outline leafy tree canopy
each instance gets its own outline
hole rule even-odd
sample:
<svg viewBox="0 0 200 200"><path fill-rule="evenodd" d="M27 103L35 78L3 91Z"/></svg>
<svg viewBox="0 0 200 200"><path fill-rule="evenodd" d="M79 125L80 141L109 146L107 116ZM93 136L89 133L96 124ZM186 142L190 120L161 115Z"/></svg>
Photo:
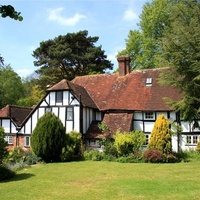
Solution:
<svg viewBox="0 0 200 200"><path fill-rule="evenodd" d="M179 88L183 96L181 101L176 102L170 101L170 104L176 111L181 113L183 119L191 122L195 120L194 127L198 126L197 122L200 117L200 66L200 4L200 0L179 0L177 4L173 6L172 13L170 19L172 22L170 27L166 29L165 33L161 41L162 45L162 49L163 53L160 58L161 62L168 66L172 67L169 71L161 76L160 81L161 83Z"/></svg>
<svg viewBox="0 0 200 200"><path fill-rule="evenodd" d="M9 5L0 5L0 13L1 17L6 18L4 17L9 17L15 20L17 20L22 21L23 19L23 17L22 17L20 12L17 12L13 6Z"/></svg>
<svg viewBox="0 0 200 200"><path fill-rule="evenodd" d="M95 37L88 36L88 31L84 30L86 31L82 31L75 33L69 33L63 36L59 36L52 40L44 41L40 43L40 47L36 49L33 53L33 55L36 60L34 63L35 66L40 66L41 68L37 71L40 75L41 82L46 85L50 83L57 82L64 78L71 80L77 76L85 75L90 74L104 73L106 69L112 69L113 64L108 60L107 61L105 53L101 48L101 46L96 47L95 44L99 38Z"/></svg>
<svg viewBox="0 0 200 200"><path fill-rule="evenodd" d="M18 75L18 74L14 72L10 65L6 65L8 66L2 66L0 69L0 108L5 106L8 104L17 105L17 101L22 97L24 97L25 93L23 85L21 79Z"/></svg>
<svg viewBox="0 0 200 200"><path fill-rule="evenodd" d="M152 0L152 3L148 2L143 6L143 10L140 16L140 23L138 24L139 30L130 30L128 35L128 39L126 39L126 48L117 54L120 55L129 55L131 58L131 65L132 69L155 68L157 63L156 60L157 56L161 54L162 52L159 47L160 47L160 39L163 35L165 28L166 27L170 26L171 22L169 17L171 14L171 9L174 3L174 0Z"/></svg>

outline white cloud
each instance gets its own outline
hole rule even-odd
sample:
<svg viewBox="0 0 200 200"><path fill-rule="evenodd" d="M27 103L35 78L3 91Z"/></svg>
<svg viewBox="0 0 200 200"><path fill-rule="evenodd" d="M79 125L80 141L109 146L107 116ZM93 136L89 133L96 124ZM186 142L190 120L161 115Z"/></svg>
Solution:
<svg viewBox="0 0 200 200"><path fill-rule="evenodd" d="M57 7L59 8L52 9L48 9L49 17L48 15L48 20L55 21L62 25L70 26L74 26L75 25L82 19L86 17L87 16L77 13L73 16L68 18L67 18L61 15L61 12L65 9L62 7Z"/></svg>
<svg viewBox="0 0 200 200"><path fill-rule="evenodd" d="M129 21L135 20L139 18L137 13L136 13L132 10L129 9L125 10L123 17L124 20Z"/></svg>

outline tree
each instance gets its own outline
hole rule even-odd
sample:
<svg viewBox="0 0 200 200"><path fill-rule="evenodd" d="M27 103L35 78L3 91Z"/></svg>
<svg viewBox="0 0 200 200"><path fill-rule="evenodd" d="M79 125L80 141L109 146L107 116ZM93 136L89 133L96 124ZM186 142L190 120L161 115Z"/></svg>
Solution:
<svg viewBox="0 0 200 200"><path fill-rule="evenodd" d="M48 112L40 118L39 119L33 132L31 136L31 147L33 151L37 156L42 158L45 162L56 162L61 160L62 148L65 147L66 140L66 136L65 129L60 119L50 112Z"/></svg>
<svg viewBox="0 0 200 200"><path fill-rule="evenodd" d="M24 97L25 93L23 85L21 79L18 75L18 74L14 72L10 65L6 65L8 66L2 67L0 69L0 107L3 107L7 105L7 104L11 104L16 105L18 100L23 97Z"/></svg>
<svg viewBox="0 0 200 200"><path fill-rule="evenodd" d="M7 147L8 143L4 140L5 135L6 135L3 128L0 126L0 165L1 165L3 160L8 154Z"/></svg>
<svg viewBox="0 0 200 200"><path fill-rule="evenodd" d="M41 66L41 68L37 71L40 76L40 78L43 82L43 84L50 84L54 82L57 82L64 78L71 80L77 76L100 73L104 73L106 69L112 69L113 64L109 60L105 59L108 57L103 53L105 53L101 48L101 46L96 47L94 44L98 41L99 37L94 37L88 36L88 31L80 31L76 33L69 33L63 36L59 36L52 40L44 41L40 43L40 47L33 52L33 57L38 61L34 61L34 66Z"/></svg>
<svg viewBox="0 0 200 200"><path fill-rule="evenodd" d="M166 119L164 115L159 115L154 125L153 129L151 133L150 141L148 145L148 148L151 149L155 149L160 151L164 153L168 153L172 152L172 148L171 137L170 123L168 119Z"/></svg>
<svg viewBox="0 0 200 200"><path fill-rule="evenodd" d="M9 17L15 20L17 20L22 21L23 19L23 17L22 17L20 12L17 12L13 6L9 5L0 5L0 11L1 17L6 18L4 17Z"/></svg>
<svg viewBox="0 0 200 200"><path fill-rule="evenodd" d="M37 105L45 94L44 90L40 87L38 78L34 76L36 75L34 74L31 75L22 80L22 83L25 90L25 96L19 99L17 103L18 105L23 106L32 107L33 105Z"/></svg>
<svg viewBox="0 0 200 200"><path fill-rule="evenodd" d="M139 30L130 30L128 35L128 39L126 39L126 48L117 55L129 55L131 59L131 65L132 69L154 68L157 67L157 56L161 54L162 52L159 47L160 47L160 38L163 36L165 28L170 26L171 22L169 19L171 13L171 9L174 3L174 0L152 0L152 3L147 2L143 7L142 15L141 13L140 17Z"/></svg>
<svg viewBox="0 0 200 200"><path fill-rule="evenodd" d="M182 99L179 101L173 101L168 98L168 102L175 111L180 113L183 120L191 122L195 121L193 128L199 127L198 121L200 118L200 66L199 68L200 62L200 2L197 0L179 0L177 4L173 7L172 12L170 19L172 23L169 29L168 27L161 41L162 43L162 49L163 53L160 58L161 62L165 64L170 67L169 71L162 74L160 81L163 84L178 88L182 94Z"/></svg>

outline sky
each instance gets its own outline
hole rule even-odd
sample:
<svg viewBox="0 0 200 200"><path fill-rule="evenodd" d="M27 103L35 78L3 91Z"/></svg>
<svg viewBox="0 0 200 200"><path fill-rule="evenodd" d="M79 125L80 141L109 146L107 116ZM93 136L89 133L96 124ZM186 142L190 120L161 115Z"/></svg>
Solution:
<svg viewBox="0 0 200 200"><path fill-rule="evenodd" d="M16 73L23 78L28 76L38 69L33 63L35 59L32 55L34 50L40 46L40 42L48 40L69 33L75 33L84 30L88 30L88 36L94 37L98 35L99 39L95 46L101 46L108 58L114 65L114 70L118 68L116 57L117 53L125 48L129 31L138 29L139 16L142 12L143 5L151 0L4 0L0 0L0 5L12 5L16 11L20 12L23 17L23 21L22 22L14 20L10 18L0 18L0 54L4 59L4 64L7 65L9 64Z"/></svg>

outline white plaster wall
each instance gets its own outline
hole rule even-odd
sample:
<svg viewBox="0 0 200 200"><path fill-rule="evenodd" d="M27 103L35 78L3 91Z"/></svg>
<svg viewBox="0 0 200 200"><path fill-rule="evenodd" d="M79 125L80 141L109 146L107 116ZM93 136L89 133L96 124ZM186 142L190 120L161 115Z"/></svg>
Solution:
<svg viewBox="0 0 200 200"><path fill-rule="evenodd" d="M145 128L144 132L151 132L153 130L154 124L156 122L144 122L144 130Z"/></svg>
<svg viewBox="0 0 200 200"><path fill-rule="evenodd" d="M49 102L51 106L54 105L55 105L55 92L51 92L49 93L50 97L50 102Z"/></svg>
<svg viewBox="0 0 200 200"><path fill-rule="evenodd" d="M142 120L142 112L134 112L134 119L141 120Z"/></svg>
<svg viewBox="0 0 200 200"><path fill-rule="evenodd" d="M71 121L67 121L66 124L66 133L68 133L72 131L73 129L73 122Z"/></svg>
<svg viewBox="0 0 200 200"><path fill-rule="evenodd" d="M80 128L79 130L80 124L80 107L76 106L74 108L74 130L78 132L80 132Z"/></svg>

